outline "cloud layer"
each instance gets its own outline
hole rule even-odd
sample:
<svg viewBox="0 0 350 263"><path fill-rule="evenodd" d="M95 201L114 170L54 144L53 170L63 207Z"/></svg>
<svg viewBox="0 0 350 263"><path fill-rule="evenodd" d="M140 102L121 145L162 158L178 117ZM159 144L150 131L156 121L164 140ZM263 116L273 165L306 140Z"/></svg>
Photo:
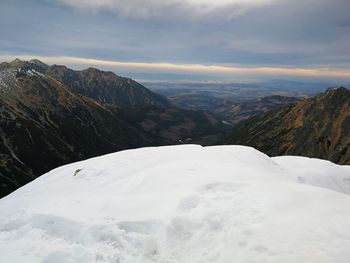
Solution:
<svg viewBox="0 0 350 263"><path fill-rule="evenodd" d="M127 69L131 71L157 72L196 73L212 74L241 75L253 76L257 75L264 76L275 76L304 77L321 78L344 79L350 80L350 70L319 68L292 68L270 67L240 67L236 66L214 65L192 64L157 63L133 62L127 62L107 60L102 60L83 58L62 56L60 57L53 57L51 56L41 57L29 55L22 56L0 55L0 60L6 61L10 61L16 58L25 59L39 59L48 64L53 64L74 65L75 67L82 68L90 67L105 68L117 70L120 69Z"/></svg>
<svg viewBox="0 0 350 263"><path fill-rule="evenodd" d="M240 15L247 10L267 4L277 0L146 0L148 1L142 0L59 0L65 4L80 9L94 11L112 11L124 16L134 18L167 18L167 19L176 17L179 18L200 18L209 17L219 13L225 13L226 17L232 18Z"/></svg>
<svg viewBox="0 0 350 263"><path fill-rule="evenodd" d="M350 0L201 0L0 0L0 54L8 54L18 56L29 54L40 57L94 58L98 61L119 61L123 67L128 68L129 63L143 63L148 66L142 70L163 70L165 67L153 67L164 62L171 65L185 65L187 69L196 70L192 65L203 65L200 69L203 74L217 72L221 73L227 69L210 67L204 65L219 65L230 68L227 72L233 72L232 67L243 69L235 72L244 76L245 72L268 75L267 71L287 75L294 74L312 76L327 76L340 77L350 70L350 54L349 50L350 36ZM172 66L167 69L177 71L178 67Z"/></svg>

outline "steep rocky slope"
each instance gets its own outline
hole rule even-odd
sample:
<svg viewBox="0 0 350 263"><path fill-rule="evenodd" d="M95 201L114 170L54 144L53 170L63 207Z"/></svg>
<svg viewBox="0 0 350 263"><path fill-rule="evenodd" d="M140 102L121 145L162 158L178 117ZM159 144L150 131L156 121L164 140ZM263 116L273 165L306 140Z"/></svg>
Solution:
<svg viewBox="0 0 350 263"><path fill-rule="evenodd" d="M333 88L329 89L324 93L312 98L306 99L294 105L284 109L272 111L260 116L252 118L245 122L241 123L225 141L225 144L240 144L252 146L272 156L281 155L299 155L326 159L341 164L350 164L350 91L343 87L337 89Z"/></svg>
<svg viewBox="0 0 350 263"><path fill-rule="evenodd" d="M58 80L69 87L74 91L85 96L93 98L102 102L117 105L123 107L138 107L151 106L168 107L170 104L166 98L161 95L154 93L135 81L131 79L118 76L112 72L106 72L93 68L80 71L74 71L64 66L54 65L44 69L46 74Z"/></svg>
<svg viewBox="0 0 350 263"><path fill-rule="evenodd" d="M171 144L177 144L182 141L193 141L207 143L214 142L223 130L223 125L207 112L181 110L171 106L165 98L150 91L136 82L119 77L112 73L91 69L84 71L74 71L62 66L49 66L37 60L27 62L15 59L12 63L0 63L0 196L5 195L35 178L41 174L60 165L115 151L145 146ZM51 72L58 68L62 69L64 81ZM70 74L76 77L77 84L70 78Z"/></svg>
<svg viewBox="0 0 350 263"><path fill-rule="evenodd" d="M130 121L130 119L121 109L72 93L68 88L58 81L30 68L23 68L13 67L0 72L0 153L1 157L0 170L1 194L5 194L30 181L37 176L59 165L113 151L118 150L143 146L155 143L155 139L144 131L137 123Z"/></svg>

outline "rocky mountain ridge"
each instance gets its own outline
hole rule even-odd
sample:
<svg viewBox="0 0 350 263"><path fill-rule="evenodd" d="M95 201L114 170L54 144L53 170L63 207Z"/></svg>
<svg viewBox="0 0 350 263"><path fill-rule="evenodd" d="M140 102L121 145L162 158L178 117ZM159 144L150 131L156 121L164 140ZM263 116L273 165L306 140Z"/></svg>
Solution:
<svg viewBox="0 0 350 263"><path fill-rule="evenodd" d="M0 197L5 195L51 169L61 165L95 156L126 149L167 144L176 144L189 138L205 143L215 141L217 136L224 128L220 121L208 113L200 111L195 112L178 109L174 107L163 97L150 91L136 82L117 76L113 73L90 69L83 71L74 71L62 66L49 66L37 60L27 61L16 60L12 63L0 63Z"/></svg>
<svg viewBox="0 0 350 263"><path fill-rule="evenodd" d="M340 86L340 88L330 88L324 93L312 98L305 99L296 104L286 108L269 112L265 114L250 119L240 124L225 141L225 144L240 144L252 146L272 156L283 155L298 155L326 159L341 164L350 164L350 90Z"/></svg>

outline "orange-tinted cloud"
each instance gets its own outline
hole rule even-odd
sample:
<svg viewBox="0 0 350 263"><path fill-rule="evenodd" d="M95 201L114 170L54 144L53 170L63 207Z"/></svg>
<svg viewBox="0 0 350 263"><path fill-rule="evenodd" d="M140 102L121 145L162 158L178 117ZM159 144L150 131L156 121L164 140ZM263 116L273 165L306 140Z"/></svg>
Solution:
<svg viewBox="0 0 350 263"><path fill-rule="evenodd" d="M350 70L346 69L313 68L262 67L246 67L234 66L214 65L192 64L159 63L135 62L128 62L83 58L63 56L47 56L43 57L37 56L19 56L20 59L28 59L37 58L49 64L78 65L82 67L98 67L120 69L129 69L130 71L137 70L141 70L147 72L159 72L182 73L191 73L239 75L256 75L279 76L312 77L350 79ZM0 56L0 60L7 61L14 59L14 56L6 55Z"/></svg>

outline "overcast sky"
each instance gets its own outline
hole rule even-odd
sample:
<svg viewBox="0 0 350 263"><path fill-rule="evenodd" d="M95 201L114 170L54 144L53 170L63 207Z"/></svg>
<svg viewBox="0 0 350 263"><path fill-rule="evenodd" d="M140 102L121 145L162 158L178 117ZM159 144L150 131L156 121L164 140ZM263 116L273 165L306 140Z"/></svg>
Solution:
<svg viewBox="0 0 350 263"><path fill-rule="evenodd" d="M345 0L0 0L0 61L9 60L15 57L26 58L38 57L48 63L66 64L78 68L92 66L111 69L117 72L132 73L166 73L208 75L212 78L234 76L248 79L254 77L301 77L339 79L350 79L350 0Z"/></svg>

